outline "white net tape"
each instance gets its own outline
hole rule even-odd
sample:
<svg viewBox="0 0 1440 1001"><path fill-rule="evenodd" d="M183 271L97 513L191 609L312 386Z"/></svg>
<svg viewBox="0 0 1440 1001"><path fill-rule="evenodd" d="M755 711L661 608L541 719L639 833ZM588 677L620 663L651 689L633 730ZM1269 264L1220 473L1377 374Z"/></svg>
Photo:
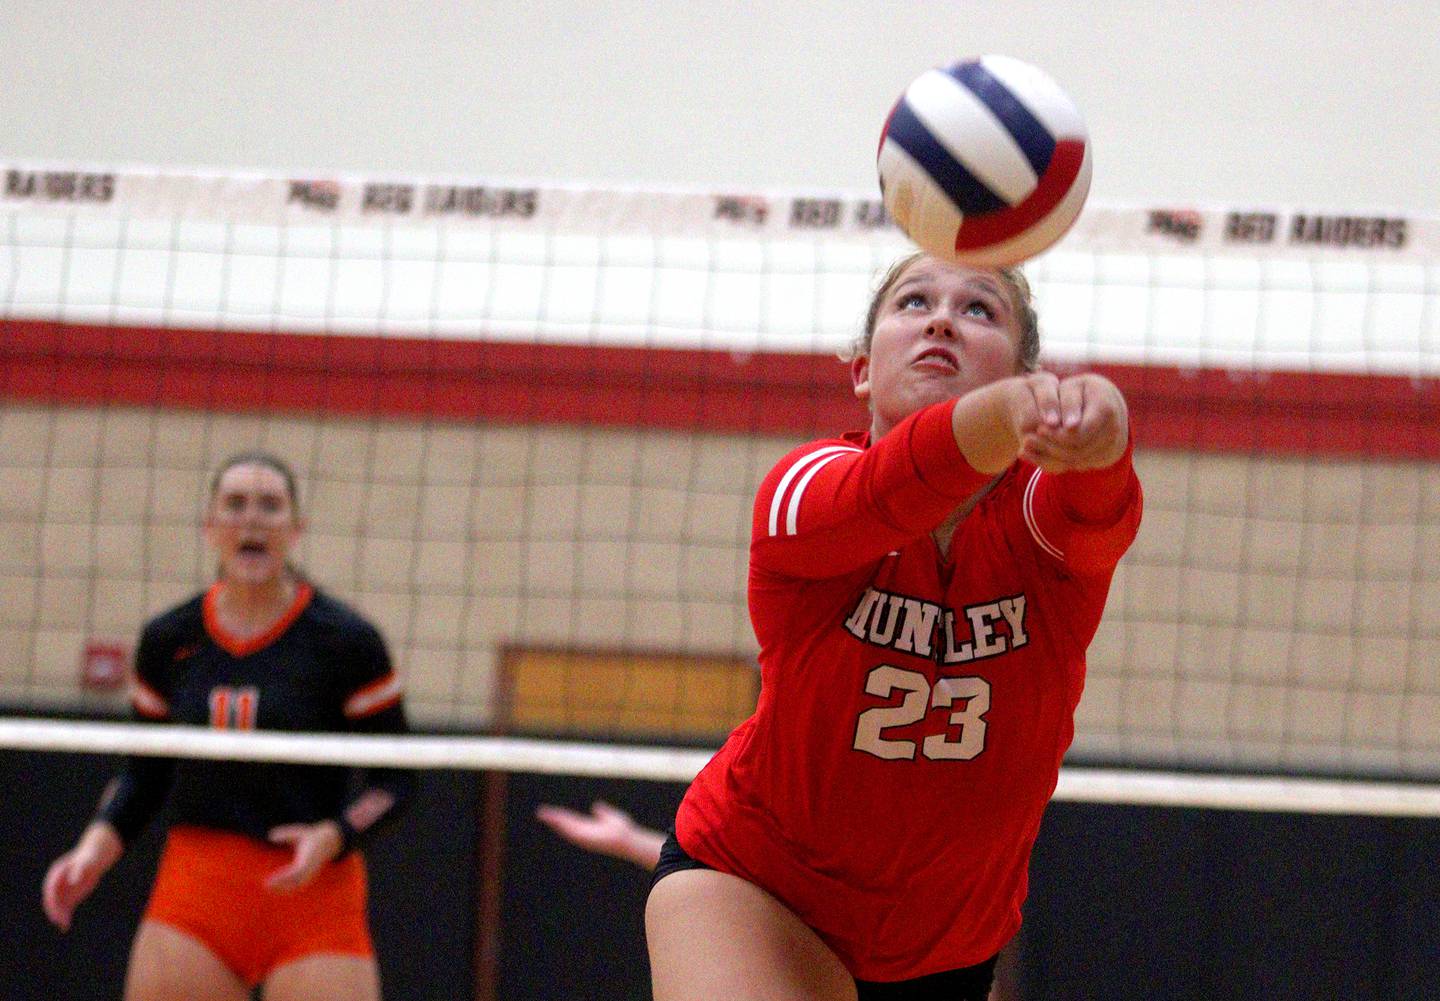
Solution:
<svg viewBox="0 0 1440 1001"><path fill-rule="evenodd" d="M0 747L28 751L73 752L424 769L485 770L687 783L709 761L712 751L496 737L436 736L306 735L221 731L169 725L122 723L76 723L49 720L0 719ZM1385 816L1440 817L1440 785L1130 771L1070 767L1062 768L1055 800L1142 806Z"/></svg>

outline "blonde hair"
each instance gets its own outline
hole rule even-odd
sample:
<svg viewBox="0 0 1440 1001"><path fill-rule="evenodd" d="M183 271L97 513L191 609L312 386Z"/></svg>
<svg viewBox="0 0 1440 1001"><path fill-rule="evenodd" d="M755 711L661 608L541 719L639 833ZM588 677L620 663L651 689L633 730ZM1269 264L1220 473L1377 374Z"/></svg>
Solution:
<svg viewBox="0 0 1440 1001"><path fill-rule="evenodd" d="M997 273L1009 291L1020 327L1019 360L1025 371L1034 371L1038 366L1040 346L1038 317L1034 308L1032 290L1023 272L1017 267L997 268ZM930 256L922 251L915 251L896 261L885 274L871 299L862 331L849 346L843 357L846 361L869 354L882 303L885 297L911 265Z"/></svg>

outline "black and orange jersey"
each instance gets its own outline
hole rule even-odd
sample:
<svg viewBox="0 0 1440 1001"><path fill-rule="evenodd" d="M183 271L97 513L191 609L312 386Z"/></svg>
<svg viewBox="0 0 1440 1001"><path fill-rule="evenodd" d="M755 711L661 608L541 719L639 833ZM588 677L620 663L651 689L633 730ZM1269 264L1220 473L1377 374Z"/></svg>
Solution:
<svg viewBox="0 0 1440 1001"><path fill-rule="evenodd" d="M137 649L132 699L134 714L140 720L266 731L403 733L407 730L400 682L378 629L343 603L303 582L286 614L266 634L242 640L227 633L214 615L220 584L148 622ZM367 834L407 798L411 781L407 772L389 769L353 769L341 766L147 757L130 757L102 800L100 816L111 823L127 843L164 807L167 824L187 824L237 832L263 840L279 824L336 819L349 836ZM356 805L366 790L386 792Z"/></svg>

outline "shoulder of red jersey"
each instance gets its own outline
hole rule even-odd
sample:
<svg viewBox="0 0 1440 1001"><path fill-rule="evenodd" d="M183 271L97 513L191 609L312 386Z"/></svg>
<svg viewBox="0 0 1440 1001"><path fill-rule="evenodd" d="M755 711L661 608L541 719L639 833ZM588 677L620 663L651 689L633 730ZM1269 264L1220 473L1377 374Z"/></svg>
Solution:
<svg viewBox="0 0 1440 1001"><path fill-rule="evenodd" d="M853 432L842 437L816 440L797 447L781 458L764 478L755 498L755 533L756 538L795 535L797 530L797 517L805 492L816 475L830 463L864 453L867 436L861 432Z"/></svg>
<svg viewBox="0 0 1440 1001"><path fill-rule="evenodd" d="M1110 481L1105 488L1107 493L1113 492L1113 509L1098 521L1087 520L1071 512L1065 496L1077 489L1086 490L1075 477L1093 474L1051 474L1025 462L1018 462L1007 472L1008 482L1005 490L994 493L1008 495L1017 506L1027 533L1037 549L1053 560L1078 573L1099 573L1111 570L1131 544L1137 533L1143 505L1143 496L1131 464L1126 460L1116 466L1114 475L1104 473Z"/></svg>

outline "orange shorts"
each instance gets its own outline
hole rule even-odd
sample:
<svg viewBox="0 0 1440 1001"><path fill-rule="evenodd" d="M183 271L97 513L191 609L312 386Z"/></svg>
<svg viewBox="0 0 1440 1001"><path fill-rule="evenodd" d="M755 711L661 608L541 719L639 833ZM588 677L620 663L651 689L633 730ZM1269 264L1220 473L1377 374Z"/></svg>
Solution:
<svg viewBox="0 0 1440 1001"><path fill-rule="evenodd" d="M287 962L321 953L336 953L366 957L374 956L367 918L367 878L362 856L354 852L323 867L308 884L290 893L275 893L263 887L267 876L288 864L294 853L287 847L273 846L236 833L191 826L175 826L169 832L145 919L173 926L200 940L252 989Z"/></svg>

